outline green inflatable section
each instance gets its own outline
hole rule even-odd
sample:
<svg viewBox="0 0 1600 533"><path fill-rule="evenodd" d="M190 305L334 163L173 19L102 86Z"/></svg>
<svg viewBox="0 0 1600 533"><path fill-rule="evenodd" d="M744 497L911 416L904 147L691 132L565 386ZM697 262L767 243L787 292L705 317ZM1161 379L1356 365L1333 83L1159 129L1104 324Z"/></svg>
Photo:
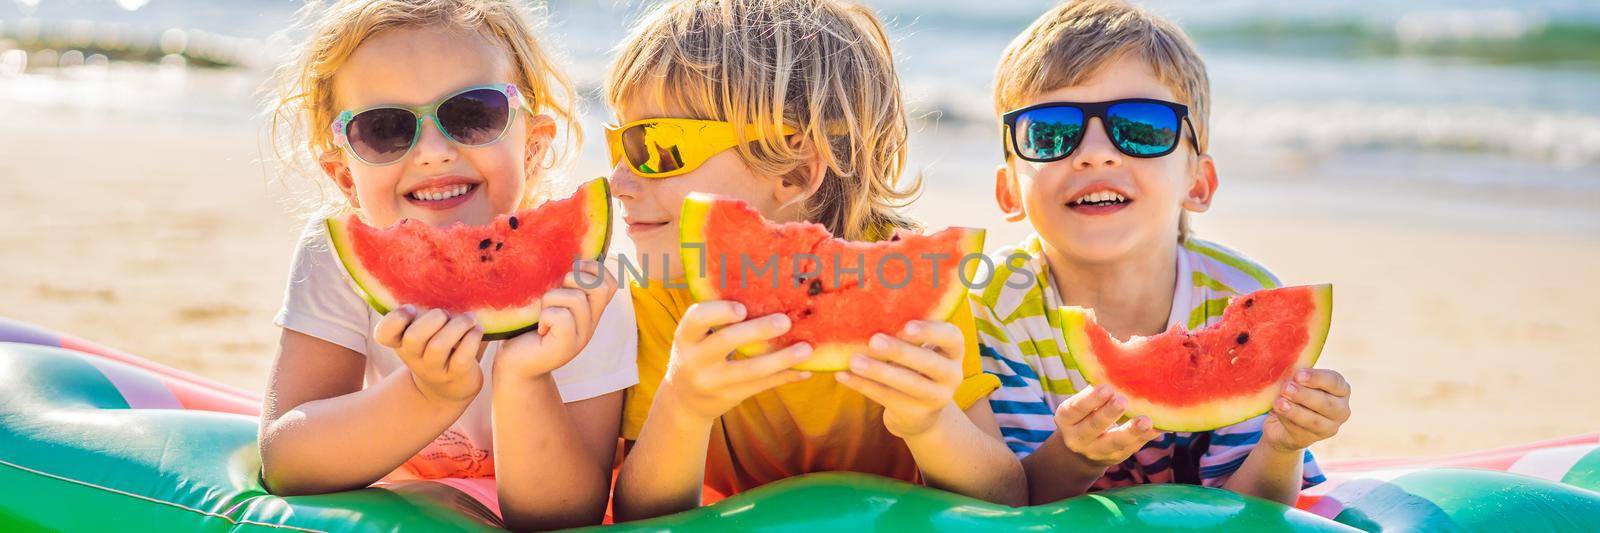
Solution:
<svg viewBox="0 0 1600 533"><path fill-rule="evenodd" d="M1600 448L1596 448L1576 462L1569 472L1561 479L1561 483L1593 491L1600 492Z"/></svg>
<svg viewBox="0 0 1600 533"><path fill-rule="evenodd" d="M1297 509L1227 491L1187 485L1151 485L1106 491L1043 506L1014 509L884 478L845 473L819 473L788 479L727 499L715 505L649 521L586 529L596 533L610 531L634 532L682 530L805 532L830 531L1006 531L1037 530L1234 531L1354 531L1347 527Z"/></svg>
<svg viewBox="0 0 1600 533"><path fill-rule="evenodd" d="M1530 477L1487 470L1447 468L1434 468L1408 473L1391 479L1352 501L1345 502L1346 509L1335 517L1337 521L1368 531L1475 531L1489 529L1500 531L1600 531L1600 493Z"/></svg>
<svg viewBox="0 0 1600 533"><path fill-rule="evenodd" d="M308 530L340 532L497 530L498 519L477 501L442 484L420 481L319 496L276 497L260 486L254 417L188 410L130 409L117 388L85 356L64 349L0 342L0 501L0 531L231 531ZM1050 530L1129 528L1148 531L1211 530L1240 531L1273 530L1320 531L1491 529L1526 525L1543 530L1593 531L1600 522L1600 494L1576 487L1488 471L1426 470L1390 479L1384 491L1369 491L1345 505L1335 522L1298 509L1221 490L1179 485L1155 485L1112 490L1039 507L1009 508L922 487L866 475L831 473L802 476L757 489L700 509L647 521L596 528L620 531ZM1597 454L1590 454L1588 474L1568 474L1592 484Z"/></svg>
<svg viewBox="0 0 1600 533"><path fill-rule="evenodd" d="M280 498L267 493L258 481L260 462L256 442L257 420L247 416L186 410L130 410L115 387L82 357L58 348L0 343L0 488L0 531L39 530L94 531L243 531L277 529L306 529L324 531L391 531L403 525L433 530L490 530L490 513L474 500L442 485L420 482L320 496Z"/></svg>

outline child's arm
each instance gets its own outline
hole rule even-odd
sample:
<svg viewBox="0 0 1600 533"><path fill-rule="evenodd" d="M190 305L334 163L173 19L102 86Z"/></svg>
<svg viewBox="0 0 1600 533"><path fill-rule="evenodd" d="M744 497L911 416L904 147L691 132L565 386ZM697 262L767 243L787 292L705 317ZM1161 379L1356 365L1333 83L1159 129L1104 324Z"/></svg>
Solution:
<svg viewBox="0 0 1600 533"><path fill-rule="evenodd" d="M877 333L869 342L868 354L852 357L849 371L835 374L838 381L884 406L884 424L891 433L905 440L928 485L988 501L1016 506L1027 504L1026 483L1022 467L1004 443L986 399L978 402L963 415L952 399L963 378L961 363L966 344L961 329L947 322L915 321L908 323L897 337Z"/></svg>
<svg viewBox="0 0 1600 533"><path fill-rule="evenodd" d="M260 435L264 482L273 493L283 495L322 493L366 487L395 469L444 431L461 415L481 387L482 373L477 364L482 333L470 316L447 317L442 310L430 310L413 319L411 310L398 310L387 314L375 329L375 340L393 348L408 368L394 373L363 390L364 356L347 348L285 328L265 399Z"/></svg>
<svg viewBox="0 0 1600 533"><path fill-rule="evenodd" d="M1030 502L1035 505L1049 503L1081 495L1112 466L1122 463L1160 434L1147 417L1141 416L1118 424L1128 403L1109 386L1085 388L1069 398L1058 407L1054 415L1057 431L1022 462L1028 478Z"/></svg>
<svg viewBox="0 0 1600 533"><path fill-rule="evenodd" d="M729 301L711 301L694 304L685 313L676 330L668 366L640 434L621 467L614 496L614 515L617 522L643 519L691 509L699 505L710 433L714 420L753 395L779 385L805 380L811 373L789 369L810 357L810 345L799 343L760 357L730 361L728 357L738 346L773 339L789 330L789 318L780 314L745 320L745 306Z"/></svg>
<svg viewBox="0 0 1600 533"><path fill-rule="evenodd" d="M1239 493L1277 501L1291 506L1296 502L1301 486L1305 449L1314 443L1332 437L1350 416L1348 399L1352 389L1339 372L1325 369L1306 369L1299 372L1293 380L1285 385L1282 397L1275 402L1271 413L1263 425L1261 438L1239 469L1224 483L1223 488Z"/></svg>
<svg viewBox="0 0 1600 533"><path fill-rule="evenodd" d="M550 373L573 359L587 345L617 286L616 280L597 263L585 262L579 270L591 278L603 275L601 283L578 284L575 274L569 275L561 288L547 292L537 334L527 333L504 343L496 355L492 375L495 465L501 511L509 530L544 530L600 524L610 492L611 467L620 427L622 391L615 392L565 405Z"/></svg>

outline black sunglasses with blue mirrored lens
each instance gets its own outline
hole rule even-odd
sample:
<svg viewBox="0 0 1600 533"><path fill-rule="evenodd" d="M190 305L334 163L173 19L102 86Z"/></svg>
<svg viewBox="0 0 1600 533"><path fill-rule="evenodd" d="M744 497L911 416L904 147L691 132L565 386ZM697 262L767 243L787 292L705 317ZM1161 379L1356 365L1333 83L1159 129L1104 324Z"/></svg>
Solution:
<svg viewBox="0 0 1600 533"><path fill-rule="evenodd" d="M1052 102L1020 108L1004 114L1003 121L1010 151L1025 160L1035 162L1049 162L1064 159L1072 154L1082 139L1090 118L1099 117L1106 134L1119 151L1130 157L1145 158L1162 157L1174 151L1179 143L1183 122L1189 122L1186 105L1155 99L1123 99L1096 103ZM1190 122L1191 143L1198 155L1199 147Z"/></svg>

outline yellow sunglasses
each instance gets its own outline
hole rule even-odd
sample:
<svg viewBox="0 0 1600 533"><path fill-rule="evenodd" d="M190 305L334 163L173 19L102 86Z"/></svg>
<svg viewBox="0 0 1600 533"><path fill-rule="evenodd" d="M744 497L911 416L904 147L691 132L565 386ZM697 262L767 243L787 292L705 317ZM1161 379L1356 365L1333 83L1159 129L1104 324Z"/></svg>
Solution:
<svg viewBox="0 0 1600 533"><path fill-rule="evenodd" d="M677 118L656 118L636 121L618 126L609 125L604 128L612 167L625 160L636 175L649 178L667 178L691 172L713 156L742 142L730 122ZM792 126L783 125L782 135L791 135L796 132ZM760 126L750 125L746 130L756 130Z"/></svg>

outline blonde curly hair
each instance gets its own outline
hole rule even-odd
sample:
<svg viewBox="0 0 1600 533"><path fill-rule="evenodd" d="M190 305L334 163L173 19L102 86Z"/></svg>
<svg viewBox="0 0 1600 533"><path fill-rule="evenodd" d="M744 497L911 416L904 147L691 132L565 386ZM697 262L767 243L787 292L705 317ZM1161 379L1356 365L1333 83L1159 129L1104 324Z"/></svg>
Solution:
<svg viewBox="0 0 1600 533"><path fill-rule="evenodd" d="M638 97L651 98L659 108L681 111L689 118L730 122L742 138L753 140L735 148L745 162L760 173L801 180L813 159L827 167L820 188L806 202L806 219L826 225L835 235L854 240L884 240L897 228L915 229L921 225L897 212L917 196L921 183L898 184L906 165L908 126L898 78L884 26L869 8L839 0L675 0L666 2L642 19L620 46L605 85L605 97L614 110L624 109ZM791 125L799 142L787 142L781 127Z"/></svg>

